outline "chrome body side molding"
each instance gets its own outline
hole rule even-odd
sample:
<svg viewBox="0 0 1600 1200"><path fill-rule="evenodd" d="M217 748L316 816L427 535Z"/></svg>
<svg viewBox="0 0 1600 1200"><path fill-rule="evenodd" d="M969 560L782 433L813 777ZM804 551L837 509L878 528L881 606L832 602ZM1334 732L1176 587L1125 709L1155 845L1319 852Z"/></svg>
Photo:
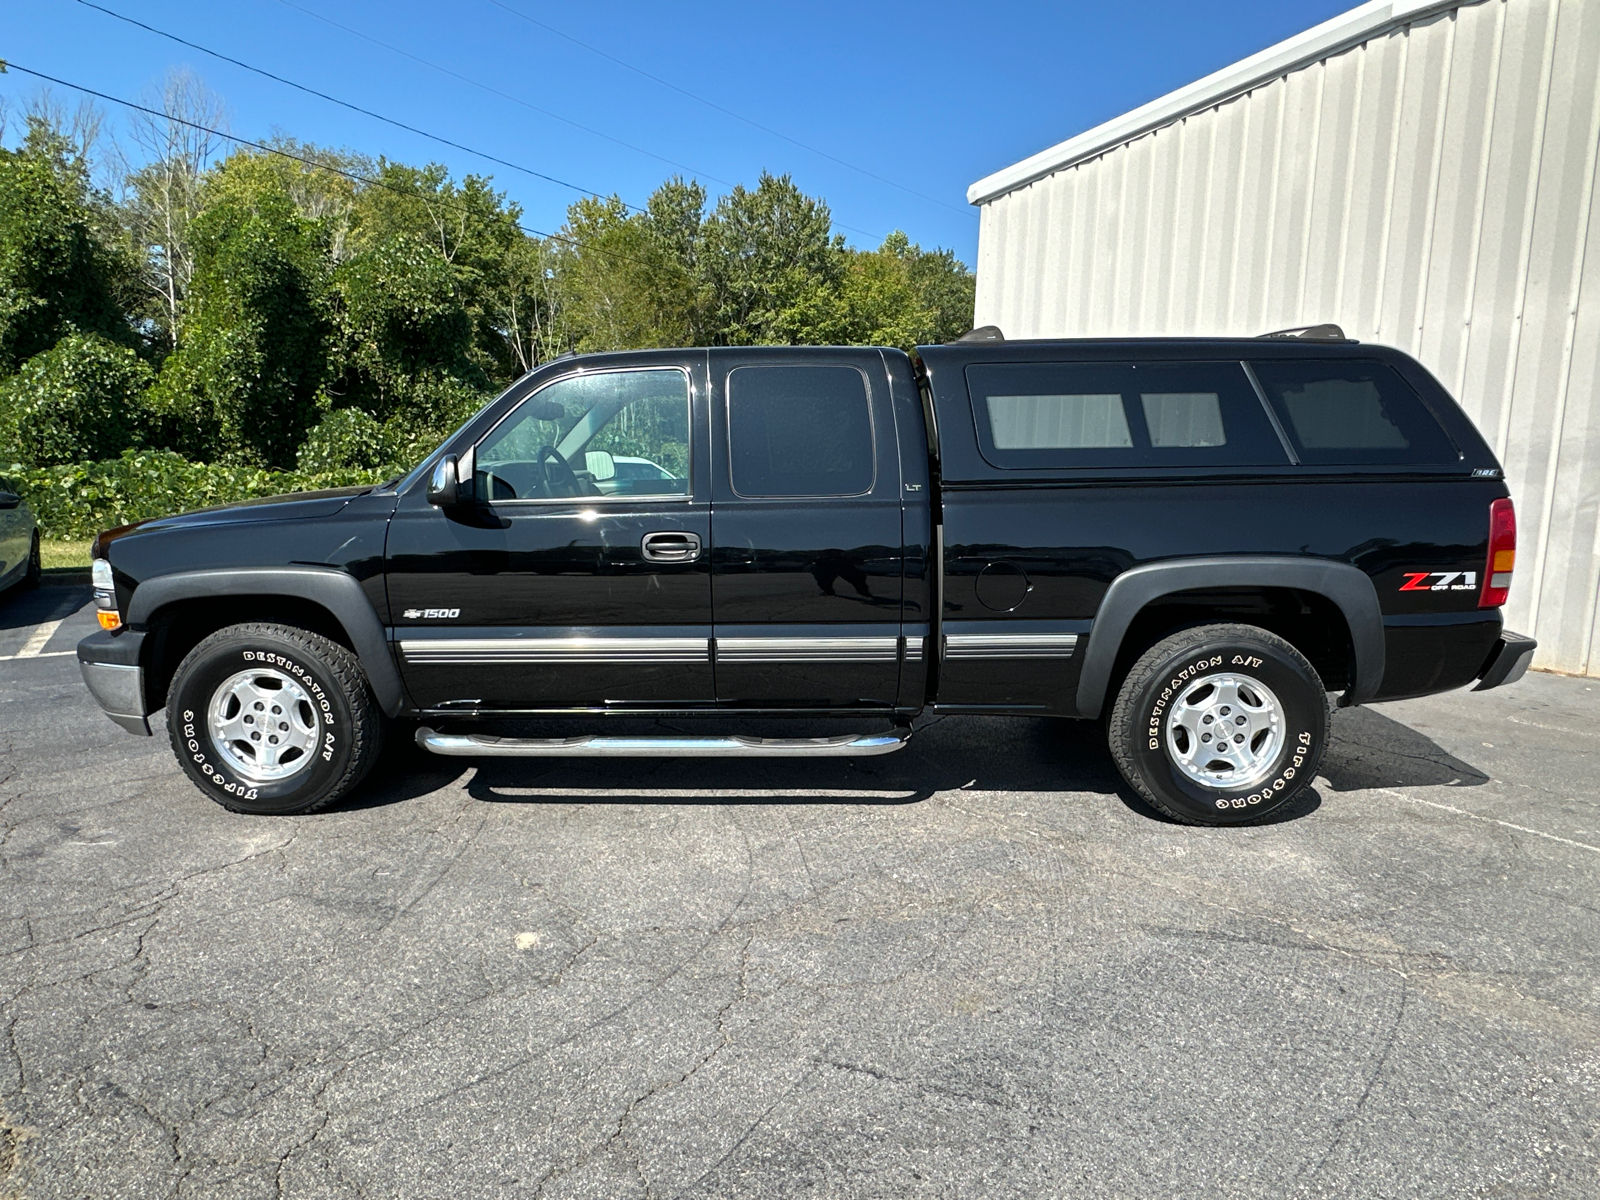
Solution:
<svg viewBox="0 0 1600 1200"><path fill-rule="evenodd" d="M447 639L399 639L400 650L408 664L501 665L520 663L615 663L707 662L709 655L709 639L688 637L577 637L512 637Z"/></svg>
<svg viewBox="0 0 1600 1200"><path fill-rule="evenodd" d="M944 655L947 660L963 659L1070 658L1075 652L1079 638L1078 633L1035 628L1015 631L995 629L996 622L967 622L945 621ZM964 628L982 625L982 630Z"/></svg>
<svg viewBox="0 0 1600 1200"><path fill-rule="evenodd" d="M897 660L900 640L897 636L842 636L836 637L764 636L760 637L719 637L715 640L717 661L740 662L890 662Z"/></svg>

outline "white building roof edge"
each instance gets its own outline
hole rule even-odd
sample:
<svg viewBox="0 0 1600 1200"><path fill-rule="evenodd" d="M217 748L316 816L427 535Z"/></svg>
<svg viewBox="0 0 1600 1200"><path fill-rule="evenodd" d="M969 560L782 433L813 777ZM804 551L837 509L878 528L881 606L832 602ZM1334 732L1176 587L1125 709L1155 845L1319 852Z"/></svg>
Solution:
<svg viewBox="0 0 1600 1200"><path fill-rule="evenodd" d="M980 205L1188 115L1238 95L1262 83L1408 23L1482 0L1373 0L1247 58L982 179L968 187L968 204Z"/></svg>

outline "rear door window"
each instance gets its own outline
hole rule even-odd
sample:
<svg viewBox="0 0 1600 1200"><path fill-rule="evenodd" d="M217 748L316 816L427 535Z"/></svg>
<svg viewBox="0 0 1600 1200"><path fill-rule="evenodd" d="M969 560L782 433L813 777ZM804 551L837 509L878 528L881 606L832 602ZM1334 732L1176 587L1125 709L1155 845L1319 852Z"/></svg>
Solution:
<svg viewBox="0 0 1600 1200"><path fill-rule="evenodd" d="M966 371L982 453L993 465L1004 468L1282 466L1289 461L1241 364L1234 362L1154 363L1043 363L971 365Z"/></svg>
<svg viewBox="0 0 1600 1200"><path fill-rule="evenodd" d="M782 365L737 367L729 375L728 406L732 485L738 496L753 498L853 496L870 492L874 481L873 433L865 379L856 368L841 366Z"/></svg>
<svg viewBox="0 0 1600 1200"><path fill-rule="evenodd" d="M1302 463L1313 465L1439 465L1459 462L1459 452L1414 390L1388 365L1367 360L1293 360L1254 361L1251 365Z"/></svg>

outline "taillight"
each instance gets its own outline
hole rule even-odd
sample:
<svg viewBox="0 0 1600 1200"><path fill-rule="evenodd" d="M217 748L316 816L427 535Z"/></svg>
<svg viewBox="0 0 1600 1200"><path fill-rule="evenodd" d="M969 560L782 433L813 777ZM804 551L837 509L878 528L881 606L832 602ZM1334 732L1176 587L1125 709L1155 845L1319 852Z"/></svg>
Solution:
<svg viewBox="0 0 1600 1200"><path fill-rule="evenodd" d="M1509 498L1493 500L1490 510L1490 532L1484 584L1480 600L1480 608L1501 607L1507 602L1515 561L1516 539L1516 523L1513 503Z"/></svg>

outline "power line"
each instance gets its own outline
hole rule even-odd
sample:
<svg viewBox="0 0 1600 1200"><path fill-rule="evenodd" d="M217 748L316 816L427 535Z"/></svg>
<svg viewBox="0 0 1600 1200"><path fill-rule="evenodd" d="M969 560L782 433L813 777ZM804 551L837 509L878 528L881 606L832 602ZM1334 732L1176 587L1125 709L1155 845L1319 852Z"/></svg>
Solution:
<svg viewBox="0 0 1600 1200"><path fill-rule="evenodd" d="M430 198L417 191L354 172L270 145L234 135L215 128L22 66L12 60L0 60L5 71L15 71L167 121L187 127L263 153L283 158L369 186L380 187L404 197L438 204L465 212L471 211L466 205L441 197ZM643 260L562 234L547 232L513 221L514 225L526 235L564 243L587 252L595 252L616 260L647 267L652 265Z"/></svg>
<svg viewBox="0 0 1600 1200"><path fill-rule="evenodd" d="M735 186L733 182L696 169L562 116L429 60L323 15L290 0L277 0L277 3L339 30L491 94L553 119L687 172L693 177L704 178L731 188ZM871 239L880 237L876 233L836 221L838 227Z"/></svg>
<svg viewBox="0 0 1600 1200"><path fill-rule="evenodd" d="M880 175L808 144L723 106L525 14L502 0L487 0L491 4L520 19L574 44L596 55L727 116L828 160L929 202L960 212L968 210L911 188L897 181Z"/></svg>
<svg viewBox="0 0 1600 1200"><path fill-rule="evenodd" d="M276 0L282 5L337 29L486 92L584 132L598 137L686 172L693 176L703 177L730 187L732 183L575 121L405 50L288 0Z"/></svg>
<svg viewBox="0 0 1600 1200"><path fill-rule="evenodd" d="M75 0L79 4L146 31L266 78L408 132L543 180L598 199L606 199L603 194L418 128L239 60L119 13L88 0ZM624 205L630 210L639 210L640 206Z"/></svg>

